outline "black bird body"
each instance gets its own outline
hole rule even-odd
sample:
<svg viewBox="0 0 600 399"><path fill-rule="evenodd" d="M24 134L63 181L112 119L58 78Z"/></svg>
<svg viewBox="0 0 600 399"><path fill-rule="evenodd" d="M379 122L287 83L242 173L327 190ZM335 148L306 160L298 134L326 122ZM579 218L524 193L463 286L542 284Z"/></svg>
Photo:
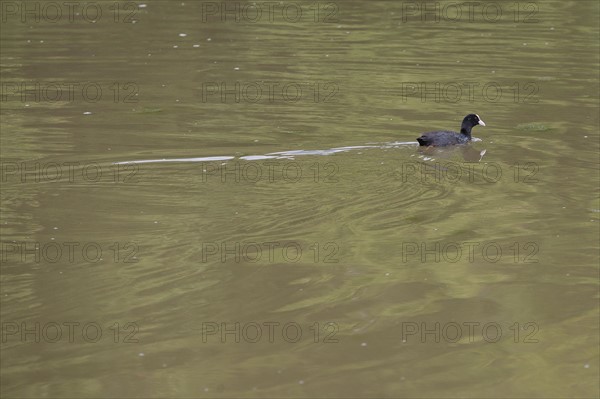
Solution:
<svg viewBox="0 0 600 399"><path fill-rule="evenodd" d="M452 131L435 131L422 134L417 140L421 146L447 146L452 145L465 144L471 141L471 131L474 126L479 125L485 126L485 123L475 114L469 114L464 119L462 123L460 133Z"/></svg>

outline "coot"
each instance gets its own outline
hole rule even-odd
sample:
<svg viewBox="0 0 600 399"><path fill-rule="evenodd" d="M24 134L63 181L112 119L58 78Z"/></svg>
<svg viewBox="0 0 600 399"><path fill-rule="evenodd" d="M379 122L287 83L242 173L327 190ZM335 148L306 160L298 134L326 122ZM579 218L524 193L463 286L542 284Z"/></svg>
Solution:
<svg viewBox="0 0 600 399"><path fill-rule="evenodd" d="M460 133L452 131L435 131L422 134L417 140L421 146L445 146L461 144L465 144L471 140L471 131L474 126L479 125L485 126L485 123L481 120L477 114L469 114L464 119L461 126Z"/></svg>

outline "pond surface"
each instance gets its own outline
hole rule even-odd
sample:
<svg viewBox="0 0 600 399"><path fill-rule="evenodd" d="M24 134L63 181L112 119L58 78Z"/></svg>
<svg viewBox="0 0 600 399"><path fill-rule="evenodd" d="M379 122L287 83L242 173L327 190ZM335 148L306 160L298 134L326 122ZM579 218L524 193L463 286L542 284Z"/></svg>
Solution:
<svg viewBox="0 0 600 399"><path fill-rule="evenodd" d="M599 100L598 1L462 2L343 1L270 3L175 1L78 3L58 9L36 2L3 2L1 32L2 136L1 394L10 397L599 397ZM475 112L487 123L472 130L478 140L465 147L419 150L415 139L424 131L459 128L464 115Z"/></svg>

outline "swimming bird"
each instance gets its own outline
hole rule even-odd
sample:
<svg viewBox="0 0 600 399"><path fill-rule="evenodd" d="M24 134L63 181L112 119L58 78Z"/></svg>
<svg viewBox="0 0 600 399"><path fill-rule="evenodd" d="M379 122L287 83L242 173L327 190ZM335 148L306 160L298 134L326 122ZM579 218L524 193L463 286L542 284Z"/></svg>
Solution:
<svg viewBox="0 0 600 399"><path fill-rule="evenodd" d="M469 114L464 118L461 126L460 133L452 131L433 131L422 134L417 140L421 146L447 146L451 145L464 144L471 141L471 131L473 127L479 125L486 126L477 114Z"/></svg>

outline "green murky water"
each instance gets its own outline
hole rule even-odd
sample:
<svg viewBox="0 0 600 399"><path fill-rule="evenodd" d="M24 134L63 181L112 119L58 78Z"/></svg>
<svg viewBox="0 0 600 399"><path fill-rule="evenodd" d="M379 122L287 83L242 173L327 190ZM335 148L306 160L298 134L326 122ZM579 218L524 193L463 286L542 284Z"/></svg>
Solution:
<svg viewBox="0 0 600 399"><path fill-rule="evenodd" d="M2 166L1 368L3 397L597 397L599 360L598 299L599 220L598 3L594 1L502 2L457 3L372 1L269 3L172 1L76 3L72 12L43 3L3 1L1 26L2 108L1 146ZM478 113L488 126L473 130L480 140L464 148L419 152L414 139L423 131L458 128L464 115Z"/></svg>

